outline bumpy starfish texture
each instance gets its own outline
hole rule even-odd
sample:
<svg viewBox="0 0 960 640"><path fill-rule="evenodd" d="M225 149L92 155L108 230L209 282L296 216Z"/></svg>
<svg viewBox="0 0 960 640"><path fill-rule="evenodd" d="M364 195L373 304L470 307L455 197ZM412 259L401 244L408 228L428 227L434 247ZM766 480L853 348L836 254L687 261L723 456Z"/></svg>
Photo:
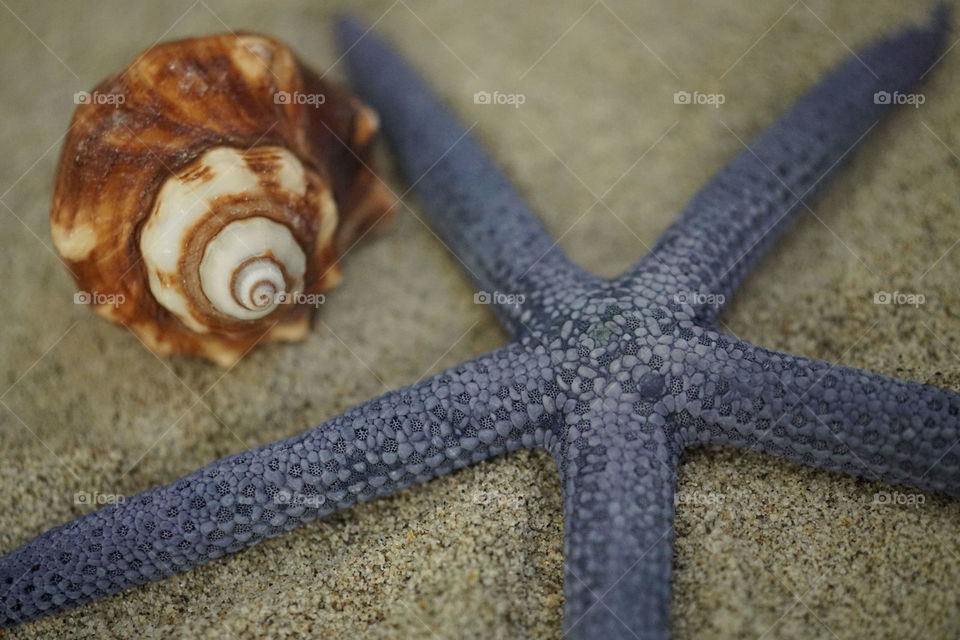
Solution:
<svg viewBox="0 0 960 640"><path fill-rule="evenodd" d="M960 495L960 457L952 450L960 437L960 394L757 347L723 334L714 323L719 305L702 303L732 293L751 265L888 107L874 101L876 91L907 91L934 63L945 37L947 16L940 13L929 27L907 30L876 45L835 70L707 184L647 256L614 281L595 277L570 262L481 148L391 49L353 20L342 21L339 32L358 92L382 114L384 129L405 173L414 181L430 219L483 290L525 295L523 305L497 304L497 312L515 338L505 347L352 409L307 433L222 459L165 487L155 488L51 530L0 558L0 624L11 626L201 564L350 505L390 493L486 458L521 448L542 447L556 457L564 498L566 572L564 631L573 638L663 637L667 635L674 490L679 458L686 447L700 443L721 443L764 451L814 466Z"/></svg>

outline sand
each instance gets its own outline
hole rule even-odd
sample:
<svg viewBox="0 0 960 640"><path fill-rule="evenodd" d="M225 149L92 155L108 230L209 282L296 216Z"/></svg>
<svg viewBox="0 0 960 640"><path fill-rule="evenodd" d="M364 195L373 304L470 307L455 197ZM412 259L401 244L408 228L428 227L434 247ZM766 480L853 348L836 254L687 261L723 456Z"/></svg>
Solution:
<svg viewBox="0 0 960 640"><path fill-rule="evenodd" d="M473 289L460 267L424 225L416 199L389 231L346 256L344 285L329 295L306 342L258 348L229 373L191 358L157 359L131 334L72 304L73 285L52 251L47 220L53 174L76 91L90 88L154 41L249 27L278 35L315 66L342 76L330 32L331 14L344 5L372 22L385 14L377 28L393 37L502 164L573 258L595 272L613 277L646 251L700 185L770 121L829 67L877 34L922 17L926 8L890 1L744 3L556 2L548 6L511 2L254 2L46 3L7 0L0 22L0 202L0 306L4 311L0 408L0 552L94 507L77 503L76 494L128 495L172 480L220 456L297 433L363 400L499 346L507 338L487 308L473 304ZM473 638L559 637L562 612L562 513L554 463L545 453L519 453L488 462L377 502L361 505L207 566L5 632L3 638ZM878 492L916 493L719 447L688 452L681 470L671 625L675 638L954 638L960 626L960 503L937 494L922 494L923 504L872 505ZM946 56L924 84L925 105L903 109L879 126L827 192L757 268L721 316L726 330L758 344L960 390L956 271L960 253L960 106L954 81L960 68L960 46ZM923 293L927 302L919 308L872 304L875 290ZM524 94L520 108L474 104L473 93L482 90ZM724 93L722 107L674 105L678 90ZM389 183L399 192L407 188L388 170Z"/></svg>

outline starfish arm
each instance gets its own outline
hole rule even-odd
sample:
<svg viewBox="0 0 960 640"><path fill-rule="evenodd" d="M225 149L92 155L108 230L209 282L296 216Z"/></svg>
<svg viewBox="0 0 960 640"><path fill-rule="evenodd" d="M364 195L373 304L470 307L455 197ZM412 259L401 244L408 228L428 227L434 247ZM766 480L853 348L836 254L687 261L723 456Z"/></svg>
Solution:
<svg viewBox="0 0 960 640"><path fill-rule="evenodd" d="M753 141L697 194L649 253L621 277L628 282L644 279L652 272L670 275L682 291L711 295L698 311L701 317L712 321L721 305L796 214L808 208L806 203L895 102L922 78L938 58L949 27L946 10L941 7L927 28L910 28L882 40L841 65L795 103L785 115Z"/></svg>
<svg viewBox="0 0 960 640"><path fill-rule="evenodd" d="M355 503L396 491L493 455L538 443L537 418L542 418L543 406L523 404L521 392L536 382L526 376L537 370L537 358L514 343L501 349L351 409L308 432L214 462L165 487L154 488L50 530L0 558L0 627L6 627L62 610L117 591L186 570L227 553L233 552Z"/></svg>
<svg viewBox="0 0 960 640"><path fill-rule="evenodd" d="M701 398L689 404L680 423L699 425L693 438L704 442L739 446L764 451L816 467L960 496L960 393L928 385L900 380L853 368L777 352L720 336L715 348L700 360L705 368Z"/></svg>
<svg viewBox="0 0 960 640"><path fill-rule="evenodd" d="M379 113L386 137L406 178L411 181L433 226L467 270L478 288L489 293L500 316L512 331L517 329L517 319L533 304L559 290L570 289L577 281L594 279L570 261L480 145L431 92L422 79L384 42L357 21L347 18L339 21L338 32L354 85L361 96ZM516 305L517 295L526 296L525 305ZM493 296L494 291L514 297Z"/></svg>
<svg viewBox="0 0 960 640"><path fill-rule="evenodd" d="M604 426L594 430L575 428L555 453L562 483L565 527L564 634L566 638L666 638L668 634L670 580L672 556L674 497L679 452L676 443L669 441L663 429L650 422L639 422L625 413L606 417Z"/></svg>

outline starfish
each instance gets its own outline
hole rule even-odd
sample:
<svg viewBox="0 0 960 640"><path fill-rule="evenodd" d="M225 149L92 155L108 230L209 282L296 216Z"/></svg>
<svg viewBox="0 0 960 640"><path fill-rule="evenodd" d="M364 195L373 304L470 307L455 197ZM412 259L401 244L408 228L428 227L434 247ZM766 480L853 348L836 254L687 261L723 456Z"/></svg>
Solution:
<svg viewBox="0 0 960 640"><path fill-rule="evenodd" d="M227 457L177 480L54 528L0 558L0 625L11 626L188 569L356 503L387 494L490 457L523 448L541 447L555 457L562 485L565 528L565 634L581 638L667 637L674 495L679 459L687 447L710 442L754 449L814 466L960 496L960 393L761 348L722 333L716 320L721 307L755 262L889 107L874 94L905 92L935 64L947 30L947 13L940 9L929 26L907 29L870 47L834 70L702 188L647 255L612 281L592 275L570 261L479 145L391 48L354 19L341 20L338 31L357 91L382 115L384 131L404 173L413 180L431 221L475 280L513 337L506 346L349 410L305 433Z"/></svg>

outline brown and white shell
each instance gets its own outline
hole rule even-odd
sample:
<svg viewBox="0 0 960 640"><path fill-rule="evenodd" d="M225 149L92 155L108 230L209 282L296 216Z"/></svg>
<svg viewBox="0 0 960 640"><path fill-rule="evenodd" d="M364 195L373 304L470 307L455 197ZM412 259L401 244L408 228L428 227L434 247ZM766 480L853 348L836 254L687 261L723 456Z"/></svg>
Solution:
<svg viewBox="0 0 960 640"><path fill-rule="evenodd" d="M307 334L310 312L324 292L340 282L339 255L387 217L395 201L370 168L371 147L379 124L374 112L342 88L324 80L298 61L285 45L267 36L246 33L218 35L161 44L142 52L125 70L99 84L77 107L60 161L51 211L51 232L56 248L75 277L77 286L99 315L130 327L153 352L201 354L227 367L259 342L272 339L297 340Z"/></svg>

